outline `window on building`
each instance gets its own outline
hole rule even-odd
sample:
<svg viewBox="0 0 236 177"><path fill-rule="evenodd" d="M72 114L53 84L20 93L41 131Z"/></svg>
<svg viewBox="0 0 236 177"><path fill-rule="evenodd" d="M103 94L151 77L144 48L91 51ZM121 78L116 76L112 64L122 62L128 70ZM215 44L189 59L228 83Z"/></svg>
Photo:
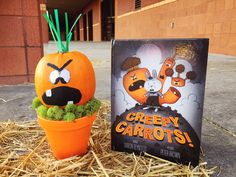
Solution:
<svg viewBox="0 0 236 177"><path fill-rule="evenodd" d="M141 7L141 0L135 0L135 10L142 8Z"/></svg>

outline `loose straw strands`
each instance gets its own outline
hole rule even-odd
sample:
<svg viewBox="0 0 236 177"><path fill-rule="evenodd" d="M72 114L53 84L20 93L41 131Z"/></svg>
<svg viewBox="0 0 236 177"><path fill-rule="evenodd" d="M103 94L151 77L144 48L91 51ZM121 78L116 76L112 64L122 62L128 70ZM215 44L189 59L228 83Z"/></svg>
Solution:
<svg viewBox="0 0 236 177"><path fill-rule="evenodd" d="M103 101L102 106L97 115L97 118L93 126L92 133L89 143L90 143L90 148L87 154L81 157L76 156L61 160L57 160L54 158L46 140L44 132L38 125L37 121L17 122L8 121L0 123L0 176L80 176L97 176L101 177L116 176L120 177L127 176L145 176L149 177L154 176L184 176L188 177L209 176L213 174L217 167L210 169L206 168L206 163L202 163L198 166L194 168L190 166L186 166L174 163L151 155L146 153L142 156L119 152L111 151L110 133L111 127L108 117L110 114L110 103Z"/></svg>

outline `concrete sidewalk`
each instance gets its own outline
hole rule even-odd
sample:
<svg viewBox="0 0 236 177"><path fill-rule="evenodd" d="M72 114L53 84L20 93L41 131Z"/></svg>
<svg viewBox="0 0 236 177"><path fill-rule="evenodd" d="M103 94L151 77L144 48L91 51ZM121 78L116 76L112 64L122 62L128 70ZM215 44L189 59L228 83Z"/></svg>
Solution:
<svg viewBox="0 0 236 177"><path fill-rule="evenodd" d="M221 55L209 55L209 56L206 91L205 95L204 114L202 134L202 148L204 156L204 160L208 162L208 168L217 165L220 169L218 176L227 177L233 177L236 173L236 122L235 118L236 112L236 82L234 74L236 74L236 57L225 56ZM31 119L35 119L35 112L31 110L30 106L32 100L35 95L33 84L22 84L24 85L6 86L0 86L0 121L4 121L8 119L20 120ZM106 42L95 43L83 42L71 42L71 50L77 50L86 54L92 61L95 68L97 83L96 97L100 99L110 99L110 74L111 70L110 65L111 65L110 60L111 56L110 43ZM45 45L44 49L45 53L51 53L57 50L53 42Z"/></svg>

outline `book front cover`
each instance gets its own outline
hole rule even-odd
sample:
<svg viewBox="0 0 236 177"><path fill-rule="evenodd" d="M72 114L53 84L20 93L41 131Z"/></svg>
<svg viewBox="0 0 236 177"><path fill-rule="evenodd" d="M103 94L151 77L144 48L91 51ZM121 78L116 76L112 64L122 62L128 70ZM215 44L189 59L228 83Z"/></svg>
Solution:
<svg viewBox="0 0 236 177"><path fill-rule="evenodd" d="M119 151L139 153L145 152L171 161L186 164L197 165L199 160L203 108L208 48L208 39L164 39L160 40L114 40L112 43L112 99L112 130L111 134L112 140L112 149Z"/></svg>

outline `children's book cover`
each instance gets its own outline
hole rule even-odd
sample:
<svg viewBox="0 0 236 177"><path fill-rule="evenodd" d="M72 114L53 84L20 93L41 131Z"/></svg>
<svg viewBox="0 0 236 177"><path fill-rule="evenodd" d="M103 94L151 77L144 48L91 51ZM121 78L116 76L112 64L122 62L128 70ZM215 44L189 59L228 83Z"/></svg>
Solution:
<svg viewBox="0 0 236 177"><path fill-rule="evenodd" d="M112 150L139 153L145 152L171 161L196 166L199 160L203 108L206 73L208 50L208 39L162 39L158 40L116 40L112 41L112 99L112 130L111 134L112 140Z"/></svg>

